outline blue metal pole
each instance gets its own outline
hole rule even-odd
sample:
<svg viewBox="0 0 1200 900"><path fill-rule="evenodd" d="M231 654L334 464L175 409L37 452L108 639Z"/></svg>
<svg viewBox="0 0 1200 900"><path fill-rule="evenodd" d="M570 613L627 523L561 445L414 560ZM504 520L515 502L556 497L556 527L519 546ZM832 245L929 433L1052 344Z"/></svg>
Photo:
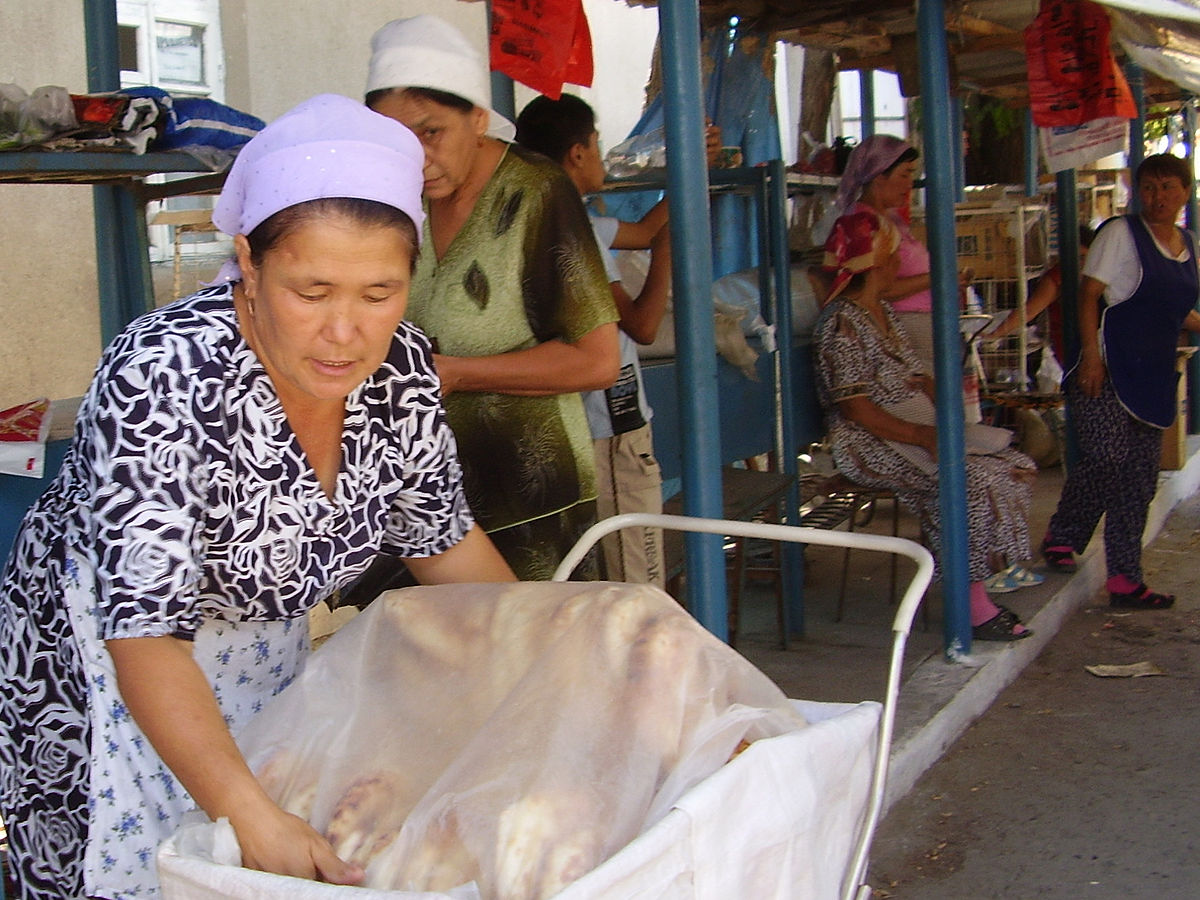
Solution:
<svg viewBox="0 0 1200 900"><path fill-rule="evenodd" d="M720 519L723 511L720 468L716 354L711 298L712 279L711 236L704 141L704 110L701 77L700 26L697 0L679 0L659 4L663 72L664 126L668 157L667 192L671 232L676 344L678 348L677 389L682 435L684 510L687 515ZM724 553L720 536L689 532L685 537L688 606L699 621L722 641L729 637Z"/></svg>
<svg viewBox="0 0 1200 900"><path fill-rule="evenodd" d="M927 157L925 161L927 236L931 258L935 375L938 386L936 416L939 464L945 652L950 660L971 649L971 629L968 598L967 536L964 421L962 394L962 346L960 334L955 232L953 164L950 148L960 146L961 132L952 140L953 121L943 0L920 0L917 11L918 52L922 90L922 119Z"/></svg>
<svg viewBox="0 0 1200 900"><path fill-rule="evenodd" d="M1061 296L1063 335L1068 365L1078 357L1080 342L1078 315L1078 290L1080 275L1080 260L1078 234L1079 223L1076 173L1073 168L1056 173L1056 206L1058 234L1059 259L1061 270ZM1079 457L1078 440L1073 421L1073 412L1068 404L1066 410L1067 422L1065 450L1067 469L1076 464Z"/></svg>
<svg viewBox="0 0 1200 900"><path fill-rule="evenodd" d="M1024 147L1024 168L1025 194L1030 197L1036 196L1038 189L1038 162L1039 156L1038 133L1037 127L1033 120L1032 110L1027 106L1025 116Z"/></svg>
<svg viewBox="0 0 1200 900"><path fill-rule="evenodd" d="M1125 64L1125 72L1137 110L1137 118L1131 120L1129 127L1129 146L1128 159L1130 179L1130 196L1128 206L1131 212L1140 212L1140 199L1133 180L1137 169L1145 157L1145 140L1144 136L1145 124L1144 74L1142 68L1135 63L1130 62Z"/></svg>
<svg viewBox="0 0 1200 900"><path fill-rule="evenodd" d="M148 243L143 210L127 189L113 185L93 186L93 199L101 332L102 343L106 345L130 321L153 306L153 289L147 254ZM115 0L85 0L84 9L88 90L93 93L120 89L120 70L118 44L118 24Z"/></svg>
<svg viewBox="0 0 1200 900"><path fill-rule="evenodd" d="M950 105L951 118L950 123L950 145L953 149L952 160L954 184L954 202L962 202L965 197L965 155L963 143L964 123L964 101L960 95L955 95Z"/></svg>
<svg viewBox="0 0 1200 900"><path fill-rule="evenodd" d="M1186 227L1196 235L1200 229L1200 205L1197 198L1197 188L1194 175L1196 168L1196 150L1195 146L1196 124L1196 112L1194 104L1195 100L1193 95L1185 92L1183 96L1184 103L1182 113L1184 135L1183 139L1185 150L1185 157L1189 162L1193 177L1185 210L1185 217Z"/></svg>
<svg viewBox="0 0 1200 900"><path fill-rule="evenodd" d="M1200 204L1197 199L1197 188L1195 179L1197 152L1196 148L1197 124L1196 95L1185 94L1184 117L1185 138L1187 143L1187 157L1191 164L1191 170L1193 177L1187 208L1187 223L1194 236L1200 233ZM1187 433L1192 434L1200 433L1200 354L1196 354L1186 361L1187 381ZM1200 335L1189 333L1189 343L1195 346L1200 343Z"/></svg>
<svg viewBox="0 0 1200 900"><path fill-rule="evenodd" d="M861 131L864 139L876 133L876 111L873 68L864 70L859 70Z"/></svg>
<svg viewBox="0 0 1200 900"><path fill-rule="evenodd" d="M490 75L493 109L503 115L511 121L516 118L514 83L511 78L502 72L492 71Z"/></svg>
<svg viewBox="0 0 1200 900"><path fill-rule="evenodd" d="M798 469L798 453L796 425L795 379L793 369L795 362L792 343L791 271L786 218L786 169L782 160L774 159L767 163L769 180L768 227L774 278L775 311L772 318L776 331L779 382L781 466L784 473L795 476ZM782 561L781 589L787 600L787 633L800 636L805 634L805 613L803 592L804 574L803 546L788 541L781 549ZM794 480L785 499L785 517L788 524L799 524L799 486Z"/></svg>

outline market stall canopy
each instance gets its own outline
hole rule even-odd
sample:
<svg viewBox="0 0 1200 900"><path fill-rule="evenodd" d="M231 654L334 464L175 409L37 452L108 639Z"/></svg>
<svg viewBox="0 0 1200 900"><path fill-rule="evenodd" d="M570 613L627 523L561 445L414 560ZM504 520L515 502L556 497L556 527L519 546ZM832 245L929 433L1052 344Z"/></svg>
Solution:
<svg viewBox="0 0 1200 900"><path fill-rule="evenodd" d="M836 51L841 69L880 69L898 73L905 95L918 94L916 12L913 0L699 0L703 23L713 26L734 16L787 42ZM946 0L946 19L952 77L960 88L991 95L1017 106L1028 105L1027 75L1023 30L1037 16L1039 0ZM1200 0L1097 0L1110 12L1114 50L1119 57L1131 60L1146 70L1145 97L1147 103L1179 101L1183 90L1200 94ZM654 5L655 0L626 0L633 5Z"/></svg>

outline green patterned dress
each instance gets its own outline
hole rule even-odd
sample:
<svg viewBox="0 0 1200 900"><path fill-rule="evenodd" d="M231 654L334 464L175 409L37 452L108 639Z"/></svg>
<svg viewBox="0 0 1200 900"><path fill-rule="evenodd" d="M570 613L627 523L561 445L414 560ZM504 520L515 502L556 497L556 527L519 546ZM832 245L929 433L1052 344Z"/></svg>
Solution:
<svg viewBox="0 0 1200 900"><path fill-rule="evenodd" d="M618 318L599 253L578 193L557 165L510 144L471 214L440 260L434 256L427 218L424 245L412 287L408 319L425 331L442 355L485 356L526 349L553 338L572 343L594 329ZM470 507L521 580L546 580L580 533L594 521L595 476L590 434L579 393L532 397L460 391L443 398L448 420L456 438Z"/></svg>

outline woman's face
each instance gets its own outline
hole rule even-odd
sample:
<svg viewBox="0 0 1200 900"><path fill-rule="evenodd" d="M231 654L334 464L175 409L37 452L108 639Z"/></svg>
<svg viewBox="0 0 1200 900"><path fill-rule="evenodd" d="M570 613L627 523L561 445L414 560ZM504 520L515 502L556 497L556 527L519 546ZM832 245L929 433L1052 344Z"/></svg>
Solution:
<svg viewBox="0 0 1200 900"><path fill-rule="evenodd" d="M1189 191L1177 177L1145 175L1138 180L1138 190L1143 218L1150 224L1167 225L1175 223L1188 199Z"/></svg>
<svg viewBox="0 0 1200 900"><path fill-rule="evenodd" d="M260 267L252 266L247 238L239 234L235 240L247 303L241 311L242 331L263 363L280 395L325 400L342 399L381 367L406 308L410 283L412 247L403 231L392 227L363 227L339 216L312 219L296 227L264 254Z"/></svg>
<svg viewBox="0 0 1200 900"><path fill-rule="evenodd" d="M916 161L910 160L898 164L889 171L877 176L868 185L863 198L870 197L868 203L881 211L901 207L907 204L914 182L917 168Z"/></svg>
<svg viewBox="0 0 1200 900"><path fill-rule="evenodd" d="M489 111L476 107L466 113L420 96L410 95L402 91L392 91L374 103L373 110L400 122L413 131L423 145L425 156L423 193L430 201L450 198L468 180L488 125Z"/></svg>

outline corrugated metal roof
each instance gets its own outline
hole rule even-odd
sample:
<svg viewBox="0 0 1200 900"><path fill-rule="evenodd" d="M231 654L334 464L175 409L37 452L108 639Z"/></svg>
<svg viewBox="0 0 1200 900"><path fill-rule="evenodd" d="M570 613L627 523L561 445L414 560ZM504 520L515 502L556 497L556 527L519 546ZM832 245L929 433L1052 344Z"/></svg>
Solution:
<svg viewBox="0 0 1200 900"><path fill-rule="evenodd" d="M780 40L836 51L842 69L875 68L899 73L903 82L916 80L916 14L913 0L700 0L701 18L708 26L736 17L758 29L775 32ZM951 71L957 86L995 96L1021 107L1029 102L1023 32L1038 13L1039 0L947 0L946 25L951 56ZM1178 101L1183 90L1200 94L1200 0L1098 0L1110 10L1115 53L1138 63L1146 71L1145 90L1147 103ZM655 5L656 0L626 0L633 5Z"/></svg>

